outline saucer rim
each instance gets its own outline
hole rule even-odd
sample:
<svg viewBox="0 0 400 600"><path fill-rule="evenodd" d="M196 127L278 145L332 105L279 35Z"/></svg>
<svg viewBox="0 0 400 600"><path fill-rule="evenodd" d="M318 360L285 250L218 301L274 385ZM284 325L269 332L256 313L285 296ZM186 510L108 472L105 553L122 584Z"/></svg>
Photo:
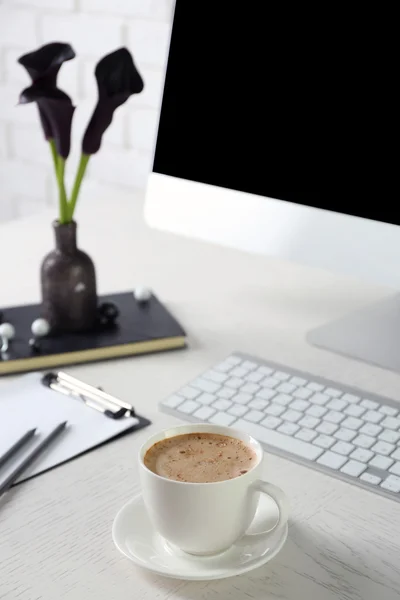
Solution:
<svg viewBox="0 0 400 600"><path fill-rule="evenodd" d="M288 521L286 524L273 550L260 558L258 562L251 562L243 566L236 569L229 570L229 567L225 572L213 575L211 569L208 574L179 575L171 570L167 571L160 568L156 568L141 561L133 554L125 551L119 542L116 533L117 522L121 515L121 513L127 509L129 505L137 504L142 496L141 492L126 502L118 511L114 518L112 526L112 538L115 546L119 552L137 566L156 575L163 576L172 579L177 579L189 581L207 581L223 579L241 575L251 571L264 565L275 557L282 549L288 537Z"/></svg>

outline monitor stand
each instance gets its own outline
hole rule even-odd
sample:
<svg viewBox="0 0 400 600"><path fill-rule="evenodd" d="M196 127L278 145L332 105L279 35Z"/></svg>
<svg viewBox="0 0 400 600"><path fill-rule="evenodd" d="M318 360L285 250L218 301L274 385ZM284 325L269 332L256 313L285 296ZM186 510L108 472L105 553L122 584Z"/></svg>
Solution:
<svg viewBox="0 0 400 600"><path fill-rule="evenodd" d="M313 345L346 356L350 357L390 370L400 373L400 296L396 295L348 315L338 320L312 330L307 336L308 341Z"/></svg>

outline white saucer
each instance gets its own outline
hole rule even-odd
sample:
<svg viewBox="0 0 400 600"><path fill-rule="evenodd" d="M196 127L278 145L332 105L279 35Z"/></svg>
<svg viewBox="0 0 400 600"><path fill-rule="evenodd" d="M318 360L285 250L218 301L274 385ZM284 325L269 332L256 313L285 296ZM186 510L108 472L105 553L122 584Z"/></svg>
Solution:
<svg viewBox="0 0 400 600"><path fill-rule="evenodd" d="M189 580L207 580L220 579L238 575L257 568L271 560L282 548L286 540L288 532L288 525L278 534L272 534L268 540L243 546L233 546L221 554L204 557L193 556L171 547L153 528L148 518L141 493L121 508L114 520L112 531L113 540L118 550L137 565L157 574L168 577ZM277 508L274 502L265 495L260 495L260 501L255 518L250 528L249 533L267 529L268 525L273 526L277 519Z"/></svg>

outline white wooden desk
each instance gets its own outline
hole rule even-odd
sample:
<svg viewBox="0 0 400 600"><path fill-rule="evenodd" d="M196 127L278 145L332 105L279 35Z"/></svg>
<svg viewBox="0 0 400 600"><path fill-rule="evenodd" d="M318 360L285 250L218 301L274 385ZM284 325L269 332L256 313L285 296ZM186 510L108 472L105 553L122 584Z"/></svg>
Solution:
<svg viewBox="0 0 400 600"><path fill-rule="evenodd" d="M246 600L394 600L400 598L400 505L272 455L269 459L269 478L287 491L293 509L289 537L284 549L272 562L250 574L222 581L190 583L153 576L139 569L117 552L111 538L111 525L116 512L139 489L136 461L138 447L150 433L177 421L156 411L158 401L236 348L374 392L400 398L400 376L313 348L306 343L305 334L310 328L385 296L389 290L374 288L320 271L261 257L257 257L148 230L143 223L139 200L126 193L111 197L105 189L92 198L83 194L78 213L80 245L90 253L97 264L99 292L123 291L141 283L151 287L189 331L189 350L70 368L69 372L128 400L153 421L153 425L137 435L128 436L13 489L0 504L0 600ZM52 246L51 220L56 215L49 213L0 226L1 306L39 300L38 271L41 258Z"/></svg>

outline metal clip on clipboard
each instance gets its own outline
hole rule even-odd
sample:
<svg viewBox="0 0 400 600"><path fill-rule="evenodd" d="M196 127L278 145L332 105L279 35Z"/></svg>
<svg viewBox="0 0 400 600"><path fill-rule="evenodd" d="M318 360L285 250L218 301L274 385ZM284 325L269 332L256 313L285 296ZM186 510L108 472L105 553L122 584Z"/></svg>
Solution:
<svg viewBox="0 0 400 600"><path fill-rule="evenodd" d="M136 417L135 411L133 406L107 393L100 389L85 383L63 372L51 372L44 375L42 379L42 383L55 391L68 396L72 396L80 399L89 407L99 411L109 418L115 419L119 419L123 417Z"/></svg>

